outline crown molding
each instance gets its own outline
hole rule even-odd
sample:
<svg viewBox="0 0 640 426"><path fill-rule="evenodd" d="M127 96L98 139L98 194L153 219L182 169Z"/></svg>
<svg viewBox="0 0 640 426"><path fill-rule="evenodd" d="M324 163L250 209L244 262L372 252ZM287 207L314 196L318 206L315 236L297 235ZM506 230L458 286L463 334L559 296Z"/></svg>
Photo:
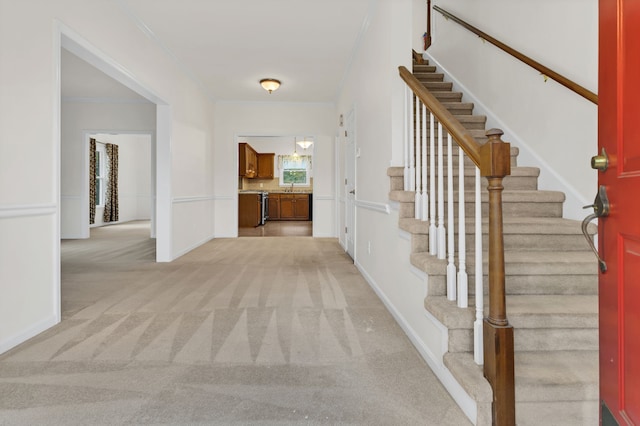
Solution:
<svg viewBox="0 0 640 426"><path fill-rule="evenodd" d="M212 103L216 102L215 96L211 93L207 87L196 75L170 48L165 45L144 21L136 14L135 14L127 4L125 0L115 0L115 2L129 19L151 40L166 54L171 58L174 62L196 85L200 87L202 91L205 95Z"/></svg>
<svg viewBox="0 0 640 426"><path fill-rule="evenodd" d="M64 103L97 103L120 104L145 104L154 105L153 103L145 99L134 99L116 98L94 97L62 97L61 100Z"/></svg>

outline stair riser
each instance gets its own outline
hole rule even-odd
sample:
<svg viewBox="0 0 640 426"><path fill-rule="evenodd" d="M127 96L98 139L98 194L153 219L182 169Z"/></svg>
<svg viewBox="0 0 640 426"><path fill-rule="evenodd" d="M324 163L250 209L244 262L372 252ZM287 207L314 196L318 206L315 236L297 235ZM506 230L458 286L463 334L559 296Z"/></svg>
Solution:
<svg viewBox="0 0 640 426"><path fill-rule="evenodd" d="M503 180L503 185L506 190L512 189L513 190L537 190L537 176L508 176ZM390 190L404 190L404 177L392 177L391 180ZM466 190L467 189L475 188L475 176L471 175L472 176L465 176L464 182ZM488 185L488 182L486 178L481 178L481 188L486 189ZM459 184L459 180L457 176L454 176L453 181L454 188L457 188ZM427 191L429 188L430 179L427 179L426 185Z"/></svg>
<svg viewBox="0 0 640 426"><path fill-rule="evenodd" d="M441 90L442 91L432 91L432 95L441 102L460 102L462 98L462 93L458 92L452 92L444 90L445 91Z"/></svg>
<svg viewBox="0 0 640 426"><path fill-rule="evenodd" d="M463 126L468 130L486 130L486 121L483 116L482 119L477 118L477 116L469 115L462 115L457 117ZM443 137L445 138L444 143L447 144L446 138L448 133L444 132ZM437 128L433 130L435 135L437 138L438 134ZM427 136L430 135L430 131L427 127ZM421 131L421 126L419 129L419 134ZM415 132L415 125L414 130Z"/></svg>
<svg viewBox="0 0 640 426"><path fill-rule="evenodd" d="M588 250L589 246L584 237L580 234L563 235L549 234L510 234L503 234L504 245L506 250L517 250L540 251L552 250L573 251L579 251ZM474 256L475 238L475 234L467 232L465 242L467 249L467 258ZM428 234L413 234L412 239L421 240L422 244L416 247L425 248L416 252L424 252L428 251ZM483 229L483 247L488 247L488 237L487 230ZM457 251L459 234L455 231L454 236L454 245L457 257Z"/></svg>
<svg viewBox="0 0 640 426"><path fill-rule="evenodd" d="M395 176L390 178L390 189L391 191L398 190L404 190L404 178L402 177L397 177Z"/></svg>
<svg viewBox="0 0 640 426"><path fill-rule="evenodd" d="M503 186L505 190L537 190L537 184L538 180L537 176L507 176L503 181ZM466 191L475 187L475 176L465 176L464 183ZM481 178L480 187L485 190L488 186L488 182L486 178ZM456 173L453 178L453 187L457 190L459 183L459 179ZM430 187L430 180L428 177L426 184L427 191ZM448 178L445 173L444 179L446 183ZM436 188L437 186L437 177L436 179ZM447 187L445 183L445 191Z"/></svg>
<svg viewBox="0 0 640 426"><path fill-rule="evenodd" d="M505 275L506 295L542 295L546 294L557 295L598 295L598 281L597 276L592 275ZM427 291L429 296L442 296L446 295L446 276L440 275L430 275L428 281L428 287ZM468 290L470 295L475 295L475 275L472 268L467 269L469 286ZM485 274L483 277L484 292L485 296L489 294L488 276Z"/></svg>
<svg viewBox="0 0 640 426"><path fill-rule="evenodd" d="M565 350L598 350L599 346L597 328L573 329L528 329L516 328L514 335L514 340L515 350L520 351L542 351Z"/></svg>
<svg viewBox="0 0 640 426"><path fill-rule="evenodd" d="M422 84L425 87L429 90L432 91L451 91L453 86L451 82L426 82Z"/></svg>
<svg viewBox="0 0 640 426"><path fill-rule="evenodd" d="M413 66L412 73L427 73L434 72L436 71L436 67L432 65L417 64Z"/></svg>
<svg viewBox="0 0 640 426"><path fill-rule="evenodd" d="M562 217L562 202L503 202L503 217ZM473 203L465 203L465 217L471 217L475 215L475 207ZM482 202L482 217L488 217L488 203ZM458 203L454 201L454 211L458 212ZM445 216L447 213L447 209L445 206Z"/></svg>
<svg viewBox="0 0 640 426"><path fill-rule="evenodd" d="M452 166L456 172L453 173L457 174L457 171L459 163L457 151L454 151L455 153L452 159ZM473 162L469 157L465 156L464 161L465 168L473 168L476 166ZM517 167L517 154L512 153L511 158L511 167ZM443 171L447 169L448 165L448 160L446 154L447 153L443 153ZM428 167L431 164L430 155L427 155L426 163ZM437 171L438 161L437 155L434 159L434 164ZM422 162L422 156L421 159Z"/></svg>
<svg viewBox="0 0 640 426"><path fill-rule="evenodd" d="M473 111L473 107L460 106L460 107L455 106L451 105L453 106L447 106L446 108L455 116L472 115Z"/></svg>
<svg viewBox="0 0 640 426"><path fill-rule="evenodd" d="M523 329L514 327L514 346L516 351L543 351L566 350L598 350L598 346L597 329L565 328L567 329ZM449 329L448 336L448 350L451 352L473 352L473 331L470 327L469 329Z"/></svg>
<svg viewBox="0 0 640 426"><path fill-rule="evenodd" d="M516 421L519 426L562 425L582 426L583 425L599 425L599 405L597 397L583 401L568 401L559 399L555 401L535 402L516 402ZM546 392L545 388L539 391Z"/></svg>
<svg viewBox="0 0 640 426"><path fill-rule="evenodd" d="M503 202L503 217L562 217L562 203L558 202L514 202L516 203ZM399 210L399 218L409 218L415 216L415 208L413 202L401 202ZM475 217L475 208L474 203L465 203L465 217ZM488 202L482 202L482 217L488 217ZM458 213L458 203L454 201L454 214ZM447 216L447 208L445 202L445 219Z"/></svg>
<svg viewBox="0 0 640 426"><path fill-rule="evenodd" d="M431 73L418 73L416 76L418 80L422 83L433 82L441 82L445 79L443 74Z"/></svg>

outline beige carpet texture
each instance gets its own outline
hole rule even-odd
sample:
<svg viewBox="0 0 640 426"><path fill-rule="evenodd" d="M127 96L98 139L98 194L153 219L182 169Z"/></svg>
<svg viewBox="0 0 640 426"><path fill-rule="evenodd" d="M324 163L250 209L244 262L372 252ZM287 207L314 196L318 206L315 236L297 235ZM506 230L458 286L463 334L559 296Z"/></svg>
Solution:
<svg viewBox="0 0 640 426"><path fill-rule="evenodd" d="M91 239L62 241L62 323L0 356L0 425L110 425L165 424L188 425L465 425L470 424L335 239L316 239L308 237L268 237L213 240L171 263L155 264L155 241L149 238L149 222L135 222L91 230Z"/></svg>

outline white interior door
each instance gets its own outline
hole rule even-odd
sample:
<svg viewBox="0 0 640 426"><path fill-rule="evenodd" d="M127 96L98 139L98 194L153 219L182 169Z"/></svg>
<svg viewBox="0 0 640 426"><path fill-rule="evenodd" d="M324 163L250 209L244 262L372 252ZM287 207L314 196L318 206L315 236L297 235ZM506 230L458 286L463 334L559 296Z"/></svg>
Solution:
<svg viewBox="0 0 640 426"><path fill-rule="evenodd" d="M345 237L347 252L351 258L355 260L355 254L356 208L355 204L356 194L356 164L355 121L355 113L352 109L346 118L345 135L346 147L345 160Z"/></svg>

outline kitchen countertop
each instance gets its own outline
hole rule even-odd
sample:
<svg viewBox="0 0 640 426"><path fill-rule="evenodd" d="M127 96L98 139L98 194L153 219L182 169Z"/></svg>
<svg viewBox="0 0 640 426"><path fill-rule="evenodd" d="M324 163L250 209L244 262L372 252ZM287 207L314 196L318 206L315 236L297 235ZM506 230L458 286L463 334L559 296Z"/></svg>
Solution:
<svg viewBox="0 0 640 426"><path fill-rule="evenodd" d="M260 194L265 192L269 193L278 194L311 194L314 192L310 190L296 190L292 191L278 190L238 190L238 193L243 194Z"/></svg>
<svg viewBox="0 0 640 426"><path fill-rule="evenodd" d="M312 191L288 191L280 190L276 190L274 191L268 191L269 193L280 194L311 194L314 192Z"/></svg>

